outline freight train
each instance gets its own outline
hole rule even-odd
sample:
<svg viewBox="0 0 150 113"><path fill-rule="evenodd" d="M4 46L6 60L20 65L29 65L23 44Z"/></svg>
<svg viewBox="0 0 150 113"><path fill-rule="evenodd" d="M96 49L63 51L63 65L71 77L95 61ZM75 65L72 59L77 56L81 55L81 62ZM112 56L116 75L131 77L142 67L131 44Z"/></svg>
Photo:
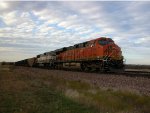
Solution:
<svg viewBox="0 0 150 113"><path fill-rule="evenodd" d="M119 70L124 68L123 57L121 49L111 38L101 37L96 39L95 39L81 43L73 45L74 46L64 47L53 51L42 53L44 54L40 54L35 57L19 61L15 62L15 65L20 66L40 67L46 67L55 69L72 68L77 67L84 71L87 70L93 70L93 69L101 71L106 71Z"/></svg>

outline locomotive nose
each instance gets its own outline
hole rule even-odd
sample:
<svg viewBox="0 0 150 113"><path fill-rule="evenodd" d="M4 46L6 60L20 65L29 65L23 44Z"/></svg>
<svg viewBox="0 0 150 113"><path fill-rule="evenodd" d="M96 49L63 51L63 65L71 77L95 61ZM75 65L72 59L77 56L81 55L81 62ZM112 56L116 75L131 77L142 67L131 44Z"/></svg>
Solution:
<svg viewBox="0 0 150 113"><path fill-rule="evenodd" d="M105 55L107 55L107 56L112 58L113 59L120 59L122 55L122 53L120 47L119 47L115 44L109 44L107 47L106 51L105 49Z"/></svg>
<svg viewBox="0 0 150 113"><path fill-rule="evenodd" d="M120 59L122 57L122 53L120 47L119 47L115 44L113 44L112 47L112 57L115 59Z"/></svg>

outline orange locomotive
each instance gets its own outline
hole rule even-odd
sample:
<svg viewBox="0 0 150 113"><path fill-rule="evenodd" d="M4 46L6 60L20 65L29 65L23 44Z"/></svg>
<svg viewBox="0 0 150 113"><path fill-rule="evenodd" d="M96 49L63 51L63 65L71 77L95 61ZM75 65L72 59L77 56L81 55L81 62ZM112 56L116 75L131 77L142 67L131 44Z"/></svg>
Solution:
<svg viewBox="0 0 150 113"><path fill-rule="evenodd" d="M73 67L71 68L77 67L81 69L82 70L90 70L94 69L102 71L110 71L113 69L118 70L123 69L124 65L123 62L123 58L121 49L115 44L113 40L109 38L102 37L100 38L73 45L75 46L66 47L52 51L41 54L34 58L27 59L28 62L29 59L30 63L30 66L42 66L52 68L68 68ZM23 60L21 61L16 62L16 65L27 65L24 63L28 63ZM34 59L34 63L33 60L31 63L31 59Z"/></svg>
<svg viewBox="0 0 150 113"><path fill-rule="evenodd" d="M115 44L113 40L109 38L108 38L103 37L99 38L85 42L78 44L77 44L72 47L67 47L70 48L61 52L57 55L57 59L59 67L69 66L69 67L77 65L80 65L81 69L84 70L90 70L94 68L97 70L105 71L109 71L111 69L122 69L124 65L123 64L123 58L121 49Z"/></svg>

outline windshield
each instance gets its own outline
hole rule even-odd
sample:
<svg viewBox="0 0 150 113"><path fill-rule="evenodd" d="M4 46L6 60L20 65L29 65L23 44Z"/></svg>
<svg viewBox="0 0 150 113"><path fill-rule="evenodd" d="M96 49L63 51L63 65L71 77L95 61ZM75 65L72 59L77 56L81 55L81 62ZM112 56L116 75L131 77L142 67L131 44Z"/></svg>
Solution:
<svg viewBox="0 0 150 113"><path fill-rule="evenodd" d="M104 39L105 40L99 40L98 43L103 46L109 44L113 44L113 41L112 40L108 40Z"/></svg>

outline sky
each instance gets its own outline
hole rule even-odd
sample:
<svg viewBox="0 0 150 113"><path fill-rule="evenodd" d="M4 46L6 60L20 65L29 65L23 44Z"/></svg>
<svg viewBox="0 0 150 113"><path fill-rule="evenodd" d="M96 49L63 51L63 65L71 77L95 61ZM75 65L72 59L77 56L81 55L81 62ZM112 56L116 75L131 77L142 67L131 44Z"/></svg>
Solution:
<svg viewBox="0 0 150 113"><path fill-rule="evenodd" d="M36 55L63 47L72 45L100 37L105 37L112 38L115 42L115 43L121 47L126 64L150 64L150 1L137 1L139 2L132 1L124 2L118 1L114 2L108 1L97 1L84 1L80 2L68 1L37 1L33 2L29 1L15 2L16 1L6 2L2 2L1 0L0 5L0 61L16 61L36 56Z"/></svg>

